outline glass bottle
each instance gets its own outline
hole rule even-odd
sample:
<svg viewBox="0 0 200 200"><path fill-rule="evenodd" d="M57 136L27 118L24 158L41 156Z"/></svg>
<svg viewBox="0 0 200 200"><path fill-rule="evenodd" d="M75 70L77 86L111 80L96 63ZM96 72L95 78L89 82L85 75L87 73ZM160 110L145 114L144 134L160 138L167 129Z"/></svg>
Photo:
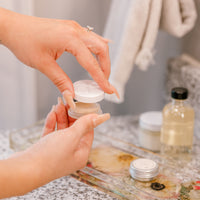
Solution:
<svg viewBox="0 0 200 200"><path fill-rule="evenodd" d="M168 154L172 156L179 154L191 152L193 143L194 120L194 112L193 108L189 105L187 101L186 102L188 95L188 90L185 88L179 87L177 88L173 88L171 92L172 101L164 107L163 112L163 122L161 130L161 153L164 154Z"/></svg>

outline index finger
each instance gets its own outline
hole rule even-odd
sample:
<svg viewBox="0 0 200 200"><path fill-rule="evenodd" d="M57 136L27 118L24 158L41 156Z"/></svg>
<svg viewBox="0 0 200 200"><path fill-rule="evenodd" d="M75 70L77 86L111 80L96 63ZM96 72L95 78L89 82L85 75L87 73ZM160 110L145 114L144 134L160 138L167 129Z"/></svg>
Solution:
<svg viewBox="0 0 200 200"><path fill-rule="evenodd" d="M90 51L95 54L102 70L107 79L109 78L110 74L110 68L111 68L109 52L108 40L93 32L87 32L87 31L79 37L81 37L81 38L84 42Z"/></svg>
<svg viewBox="0 0 200 200"><path fill-rule="evenodd" d="M110 94L114 93L119 97L118 93L115 87L111 85L105 76L99 65L97 61L86 46L81 40L77 39L74 39L70 41L70 49L68 48L67 47L66 51L70 52L74 55L81 66L87 70L92 77L106 93Z"/></svg>

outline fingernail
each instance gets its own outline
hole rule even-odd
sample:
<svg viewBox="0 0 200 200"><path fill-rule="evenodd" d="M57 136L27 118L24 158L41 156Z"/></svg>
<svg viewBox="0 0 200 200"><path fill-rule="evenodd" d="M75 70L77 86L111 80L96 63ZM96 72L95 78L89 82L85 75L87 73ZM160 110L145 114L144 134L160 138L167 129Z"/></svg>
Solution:
<svg viewBox="0 0 200 200"><path fill-rule="evenodd" d="M53 104L51 111L49 112L55 112L56 108L55 104L54 106Z"/></svg>
<svg viewBox="0 0 200 200"><path fill-rule="evenodd" d="M120 98L119 94L116 88L111 84L110 83L110 89L114 92L112 93L116 93L115 94L119 100Z"/></svg>
<svg viewBox="0 0 200 200"><path fill-rule="evenodd" d="M96 127L109 119L110 119L110 114L109 113L105 113L105 114L98 115L94 120L93 118L93 123L94 127Z"/></svg>
<svg viewBox="0 0 200 200"><path fill-rule="evenodd" d="M64 104L61 97L59 97L57 98L58 104L64 105Z"/></svg>
<svg viewBox="0 0 200 200"><path fill-rule="evenodd" d="M197 184L200 184L200 181L196 181Z"/></svg>
<svg viewBox="0 0 200 200"><path fill-rule="evenodd" d="M194 190L200 190L200 186L193 186Z"/></svg>
<svg viewBox="0 0 200 200"><path fill-rule="evenodd" d="M110 39L106 38L104 38L104 41L108 43L114 43L114 41Z"/></svg>
<svg viewBox="0 0 200 200"><path fill-rule="evenodd" d="M75 109L76 107L75 102L73 100L72 93L69 91L67 90L63 92L63 96L66 102L70 107L70 108Z"/></svg>

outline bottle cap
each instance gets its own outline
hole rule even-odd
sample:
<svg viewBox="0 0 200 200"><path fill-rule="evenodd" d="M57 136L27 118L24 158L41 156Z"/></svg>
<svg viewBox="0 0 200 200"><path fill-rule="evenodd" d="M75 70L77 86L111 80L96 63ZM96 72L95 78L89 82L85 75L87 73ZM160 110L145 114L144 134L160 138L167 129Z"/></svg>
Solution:
<svg viewBox="0 0 200 200"><path fill-rule="evenodd" d="M131 162L129 170L131 177L137 180L142 181L150 181L154 179L158 174L159 173L159 169L158 165L155 161L148 159L142 158L138 158L140 159L136 159Z"/></svg>
<svg viewBox="0 0 200 200"><path fill-rule="evenodd" d="M141 114L139 118L139 121L140 127L145 129L148 130L152 131L157 132L161 130L162 122L162 112L156 111L152 111L150 112L146 112Z"/></svg>
<svg viewBox="0 0 200 200"><path fill-rule="evenodd" d="M78 81L73 84L74 86L75 95L74 99L80 102L87 103L95 103L100 101L104 99L104 92L95 81L91 80L82 80Z"/></svg>
<svg viewBox="0 0 200 200"><path fill-rule="evenodd" d="M171 96L172 98L182 100L187 99L188 95L188 90L186 88L180 87L175 87L177 88L173 88L171 91Z"/></svg>

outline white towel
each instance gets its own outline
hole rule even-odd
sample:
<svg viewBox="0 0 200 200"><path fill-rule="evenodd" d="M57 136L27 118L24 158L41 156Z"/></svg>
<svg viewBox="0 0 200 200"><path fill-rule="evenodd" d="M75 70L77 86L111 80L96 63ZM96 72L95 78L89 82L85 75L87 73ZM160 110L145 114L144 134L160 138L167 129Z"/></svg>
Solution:
<svg viewBox="0 0 200 200"><path fill-rule="evenodd" d="M146 70L150 64L154 63L154 45L159 28L160 23L162 24L162 28L179 37L191 30L194 25L196 18L196 12L193 0L128 0L124 1L118 0L113 0L105 29L104 36L114 41L110 48L111 64L112 62L110 81L117 89L120 95L120 99L118 99L113 95L106 95L106 99L118 103L124 102L124 94L125 86L129 78L134 65L135 64L142 70ZM179 20L174 20L172 24L169 24L172 15ZM186 15L188 20L181 20L181 16L185 19ZM166 1L171 2L171 4L166 3ZM187 6L185 6L185 2L187 2ZM179 25L179 29L175 28ZM188 27L186 28L180 28L182 27ZM171 9L174 5L175 7Z"/></svg>
<svg viewBox="0 0 200 200"><path fill-rule="evenodd" d="M171 34L177 37L181 37L185 35L187 33L194 27L197 16L197 13L195 8L195 4L193 0L163 0L163 5L161 21L161 28Z"/></svg>

